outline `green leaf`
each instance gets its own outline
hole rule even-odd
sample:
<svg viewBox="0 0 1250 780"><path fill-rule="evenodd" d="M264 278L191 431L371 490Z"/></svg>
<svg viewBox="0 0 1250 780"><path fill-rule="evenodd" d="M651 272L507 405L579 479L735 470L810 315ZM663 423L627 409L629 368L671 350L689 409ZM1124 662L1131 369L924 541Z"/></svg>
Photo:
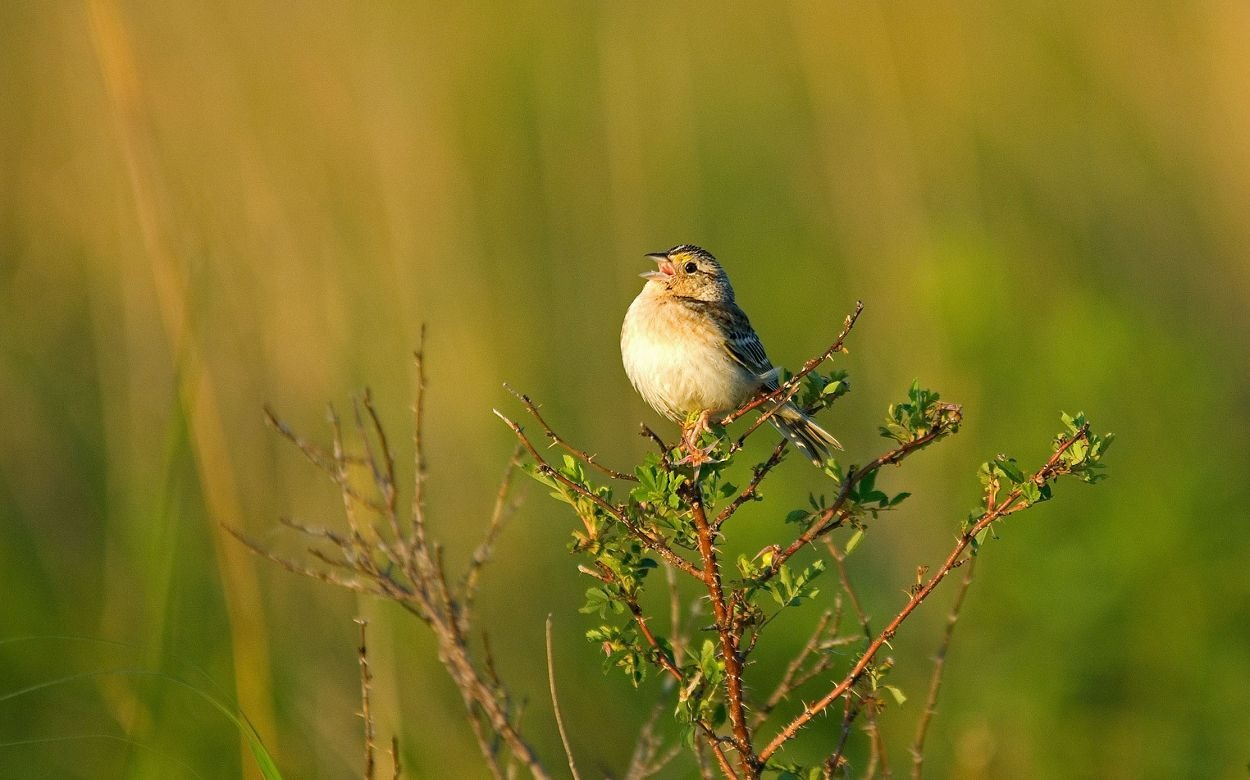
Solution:
<svg viewBox="0 0 1250 780"><path fill-rule="evenodd" d="M859 545L863 538L864 534L864 528L857 528L850 538L848 540L845 547L845 554L850 554Z"/></svg>
<svg viewBox="0 0 1250 780"><path fill-rule="evenodd" d="M888 691L890 692L896 702L899 706L903 705L907 700L907 698L904 694L901 689L894 685L887 684L882 686Z"/></svg>
<svg viewBox="0 0 1250 780"><path fill-rule="evenodd" d="M789 512L786 516L784 522L788 524L795 523L801 523L811 516L812 512L802 509L797 509Z"/></svg>

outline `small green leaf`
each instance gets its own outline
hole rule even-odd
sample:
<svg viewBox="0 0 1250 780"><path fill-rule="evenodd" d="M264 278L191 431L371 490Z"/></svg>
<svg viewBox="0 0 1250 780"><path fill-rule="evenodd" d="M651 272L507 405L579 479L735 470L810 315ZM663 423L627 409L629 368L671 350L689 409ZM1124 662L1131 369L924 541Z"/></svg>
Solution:
<svg viewBox="0 0 1250 780"><path fill-rule="evenodd" d="M848 540L845 547L845 553L850 554L859 545L863 538L864 534L864 528L857 528L850 538Z"/></svg>
<svg viewBox="0 0 1250 780"><path fill-rule="evenodd" d="M903 705L907 700L907 698L904 694L901 689L894 685L887 684L882 686L883 687L890 692L896 702L899 706Z"/></svg>

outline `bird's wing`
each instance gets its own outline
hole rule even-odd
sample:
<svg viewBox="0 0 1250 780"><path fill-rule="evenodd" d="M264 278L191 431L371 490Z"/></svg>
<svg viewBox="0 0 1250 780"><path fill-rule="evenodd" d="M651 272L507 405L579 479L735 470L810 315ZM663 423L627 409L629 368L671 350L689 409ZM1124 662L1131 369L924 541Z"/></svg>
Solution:
<svg viewBox="0 0 1250 780"><path fill-rule="evenodd" d="M745 314L735 306L731 305L726 313L728 316L724 319L722 331L725 335L725 347L732 357L740 364L766 384L771 380L775 383L775 370L765 351L763 346Z"/></svg>

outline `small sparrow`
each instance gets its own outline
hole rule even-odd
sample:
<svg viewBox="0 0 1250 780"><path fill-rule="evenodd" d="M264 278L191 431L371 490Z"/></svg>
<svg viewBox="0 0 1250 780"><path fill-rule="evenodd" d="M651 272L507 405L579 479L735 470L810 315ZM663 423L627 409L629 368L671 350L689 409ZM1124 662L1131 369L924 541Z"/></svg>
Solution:
<svg viewBox="0 0 1250 780"><path fill-rule="evenodd" d="M666 251L646 255L658 264L657 270L640 274L648 281L628 309L622 328L621 344L624 367L633 386L651 407L672 421L682 422L691 414L699 412L699 420L686 442L691 445L706 428L708 415L730 412L760 393L777 389L777 373L744 312L736 305L732 286L720 263L707 251L694 245L680 245ZM769 421L818 467L829 455L831 447L841 449L841 444L792 403L785 404Z"/></svg>

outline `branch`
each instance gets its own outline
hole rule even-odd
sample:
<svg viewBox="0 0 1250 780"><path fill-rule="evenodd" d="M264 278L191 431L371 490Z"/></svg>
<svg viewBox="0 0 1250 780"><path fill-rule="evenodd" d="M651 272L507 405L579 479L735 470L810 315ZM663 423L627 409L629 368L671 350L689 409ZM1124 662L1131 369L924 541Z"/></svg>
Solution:
<svg viewBox="0 0 1250 780"><path fill-rule="evenodd" d="M466 632L471 620L481 571L492 554L494 545L502 531L506 521L519 502L508 503L508 496L516 469L520 466L521 445L518 443L514 449L499 483L492 512L484 538L475 550L461 583L462 605L460 613L460 621Z"/></svg>
<svg viewBox="0 0 1250 780"><path fill-rule="evenodd" d="M655 552L668 563L696 579L703 579L703 573L687 560L678 555L660 538L651 534L645 529L634 523L623 513L600 497L562 474L548 463L537 450L519 425L497 410L492 411L512 430L536 462L541 473L553 479L583 497L588 499L616 521L622 524L649 549Z"/></svg>
<svg viewBox="0 0 1250 780"><path fill-rule="evenodd" d="M527 395L520 393L505 382L504 387L515 397L519 400L529 413L539 424L544 430L545 434L550 441L602 473L614 479L635 482L639 481L634 475L620 472L599 463L594 455L588 453L576 447L561 437L552 429L541 415L538 407Z"/></svg>
<svg viewBox="0 0 1250 780"><path fill-rule="evenodd" d="M768 403L789 397L804 378L834 354L845 351L843 346L863 309L862 301L857 301L853 312L845 318L842 330L832 344L820 354L804 363L798 373L769 393L761 394L724 417L720 425L727 426L747 413ZM770 416L781 406L785 406L783 401L765 416Z"/></svg>
<svg viewBox="0 0 1250 780"><path fill-rule="evenodd" d="M554 666L552 644L552 621L550 613L546 619L545 630L548 681L555 718L559 734L566 756L573 780L580 780L580 775L575 763L558 701L554 672Z"/></svg>
<svg viewBox="0 0 1250 780"><path fill-rule="evenodd" d="M1022 489L1017 487L993 509L985 512L960 535L956 544L942 566L923 586L913 592L906 604L872 642L845 678L818 701L805 707L759 754L760 760L766 761L802 727L855 684L866 671L879 650L892 639L901 625L953 569L962 564L961 557L979 534L1000 519L1028 506L1016 503L1022 495ZM1072 436L1064 440L1044 466L1032 475L1031 481L1039 485L1071 469L1060 465L1060 458L1076 441L1088 438L1088 423Z"/></svg>
<svg viewBox="0 0 1250 780"><path fill-rule="evenodd" d="M364 722L364 740L365 744L364 775L365 780L373 780L375 768L375 727L370 705L370 694L372 678L369 668L367 653L366 632L368 621L362 618L356 618L355 622L360 626L360 642L358 650L361 684L361 697L362 703L361 716Z"/></svg>
<svg viewBox="0 0 1250 780"><path fill-rule="evenodd" d="M948 616L944 634L933 660L934 664L925 707L918 722L916 733L911 750L913 762L912 776L917 780L921 777L924 758L924 745L930 723L937 710L937 702L941 686L946 657L965 597L972 582L976 558L972 558L964 565L964 575Z"/></svg>
<svg viewBox="0 0 1250 780"><path fill-rule="evenodd" d="M703 565L703 577L711 602L721 646L722 659L725 665L726 698L734 737L733 743L739 754L741 765L747 777L757 777L759 762L755 755L751 740L751 731L745 717L742 683L742 661L738 652L739 634L734 623L733 616L724 596L718 563L713 543L713 532L706 516L701 493L697 482L690 482L685 492L697 533Z"/></svg>
<svg viewBox="0 0 1250 780"><path fill-rule="evenodd" d="M751 482L727 505L718 513L712 524L712 529L718 532L723 523L727 520L745 503L755 498L760 484L770 471L780 463L784 456L788 442L784 437L778 442L769 458L754 468Z"/></svg>
<svg viewBox="0 0 1250 780"><path fill-rule="evenodd" d="M961 406L947 403L943 408L946 413L930 431L879 456L864 467L852 470L845 479L832 505L822 511L813 521L806 531L786 548L774 556L771 567L761 577L760 582L765 582L780 572L782 565L807 545L827 533L841 526L850 515L844 508L853 488L865 477L887 465L896 465L909 455L942 437L959 424L961 417Z"/></svg>

